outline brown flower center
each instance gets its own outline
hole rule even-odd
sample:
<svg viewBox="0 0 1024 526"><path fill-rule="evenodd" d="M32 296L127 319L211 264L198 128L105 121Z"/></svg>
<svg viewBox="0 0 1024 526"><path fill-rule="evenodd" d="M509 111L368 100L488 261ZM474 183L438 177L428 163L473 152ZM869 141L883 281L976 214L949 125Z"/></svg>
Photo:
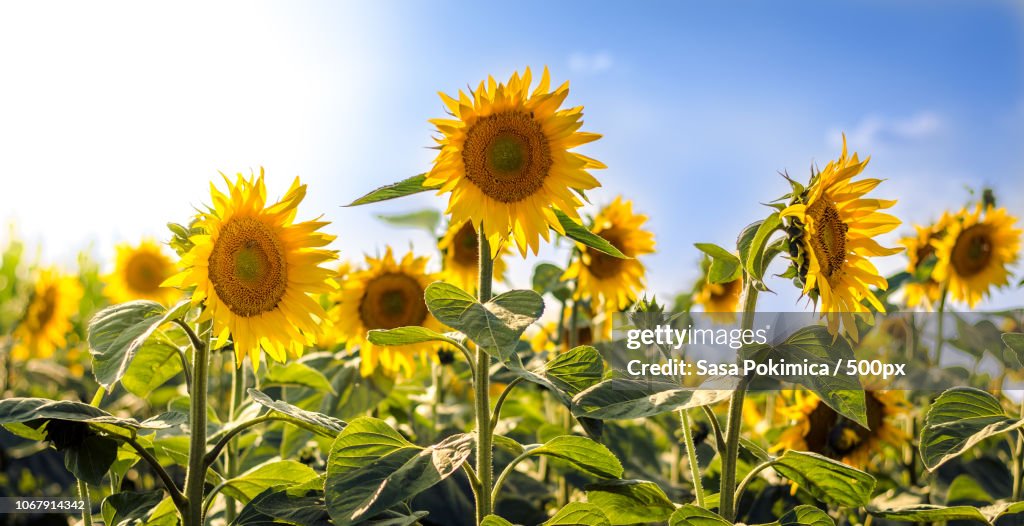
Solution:
<svg viewBox="0 0 1024 526"><path fill-rule="evenodd" d="M391 329L399 327L421 325L427 316L427 310L423 296L425 290L413 276L400 272L389 272L376 277L369 281L359 307L360 317L364 326L370 329Z"/></svg>
<svg viewBox="0 0 1024 526"><path fill-rule="evenodd" d="M462 155L466 176L472 182L487 196L504 203L518 202L536 193L542 186L545 179L548 175L553 162L547 137L541 126L530 113L518 110L511 110L482 117L467 130Z"/></svg>
<svg viewBox="0 0 1024 526"><path fill-rule="evenodd" d="M953 267L960 276L970 277L978 274L987 268L992 258L993 246L991 228L987 225L980 224L970 226L961 232L956 241L952 252L951 261Z"/></svg>
<svg viewBox="0 0 1024 526"><path fill-rule="evenodd" d="M587 267L591 274L600 279L606 279L616 277L620 275L627 260L615 257L592 249L588 249L589 257L589 261ZM617 228L614 227L597 233L603 238L616 248L625 253L624 244L625 233Z"/></svg>
<svg viewBox="0 0 1024 526"><path fill-rule="evenodd" d="M150 294L159 290L162 282L167 278L169 273L165 260L157 255L146 252L140 252L131 256L126 265L125 272L126 283L132 291L142 294Z"/></svg>
<svg viewBox="0 0 1024 526"><path fill-rule="evenodd" d="M209 261L209 277L218 296L235 315L249 317L273 310L282 299L287 288L287 265L285 253L278 238L269 227L257 219L246 217L232 219L224 224L213 247Z"/></svg>
<svg viewBox="0 0 1024 526"><path fill-rule="evenodd" d="M812 243L821 269L826 277L830 278L843 268L848 253L846 249L848 226L841 219L838 211L834 204L830 202L819 201L816 205L812 206L808 211L815 220L816 232L812 239Z"/></svg>
<svg viewBox="0 0 1024 526"><path fill-rule="evenodd" d="M478 265L479 253L478 240L477 233L471 221L466 221L455 235L450 248L453 252L454 261L459 265L465 267L474 267Z"/></svg>

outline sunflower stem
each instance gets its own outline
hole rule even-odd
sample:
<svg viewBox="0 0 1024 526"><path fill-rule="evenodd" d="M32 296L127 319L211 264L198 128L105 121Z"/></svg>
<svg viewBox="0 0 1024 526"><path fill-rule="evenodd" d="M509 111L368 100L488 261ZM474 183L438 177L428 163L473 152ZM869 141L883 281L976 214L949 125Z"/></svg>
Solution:
<svg viewBox="0 0 1024 526"><path fill-rule="evenodd" d="M939 367L944 341L944 326L945 310L948 293L948 286L944 286L941 294L937 311L938 315L937 325L936 344L934 365Z"/></svg>
<svg viewBox="0 0 1024 526"><path fill-rule="evenodd" d="M720 485L720 511L722 516L730 522L734 522L737 515L735 498L738 453L739 449L740 430L742 423L742 411L746 390L752 377L743 376L739 381L730 400L725 432L725 444L726 448L722 460L722 473ZM746 279L744 285L744 295L741 328L746 331L752 328L755 314L758 292L751 279Z"/></svg>
<svg viewBox="0 0 1024 526"><path fill-rule="evenodd" d="M229 421L234 422L238 415L239 410L243 402L243 395L246 385L244 361L239 361L236 354L232 352L234 364L231 381L231 395L229 407ZM237 475L239 470L239 459L237 444L230 442L225 451L225 478L231 478ZM224 499L225 511L225 518L228 524L232 523L236 516L235 498L225 495Z"/></svg>
<svg viewBox="0 0 1024 526"><path fill-rule="evenodd" d="M187 500L187 514L183 519L184 526L203 526L203 509L205 474L207 469L204 461L206 451L207 403L209 352L209 341L204 342L195 337L193 341L194 347L192 369L192 385L190 389L190 409L189 414L190 442L185 484L185 496Z"/></svg>
<svg viewBox="0 0 1024 526"><path fill-rule="evenodd" d="M679 411L681 429L686 449L697 506L703 508L705 505L704 493L700 470L699 463L696 453L696 448L693 438L688 410L683 409Z"/></svg>
<svg viewBox="0 0 1024 526"><path fill-rule="evenodd" d="M481 524L486 517L492 513L493 505L491 492L493 475L492 441L493 437L492 433L489 393L489 383L490 356L478 345L476 351L476 371L474 384L475 394L475 406L477 430L476 472L480 485L480 490L476 495L476 515L477 525ZM479 223L477 231L478 235L479 275L478 294L479 302L484 303L490 300L492 295L493 263L489 242L486 236L483 223Z"/></svg>

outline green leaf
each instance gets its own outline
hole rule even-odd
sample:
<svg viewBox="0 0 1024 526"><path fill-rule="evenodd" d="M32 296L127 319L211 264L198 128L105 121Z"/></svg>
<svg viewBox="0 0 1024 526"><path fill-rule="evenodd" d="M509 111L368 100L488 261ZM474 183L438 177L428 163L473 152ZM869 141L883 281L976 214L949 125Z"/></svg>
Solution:
<svg viewBox="0 0 1024 526"><path fill-rule="evenodd" d="M710 243L696 243L695 247L711 257L711 264L708 271L708 282L715 284L720 284L734 281L742 276L742 265L740 259L735 255L720 246Z"/></svg>
<svg viewBox="0 0 1024 526"><path fill-rule="evenodd" d="M575 416L607 420L643 418L681 409L685 409L713 404L731 397L736 381L733 377L712 378L697 388L682 388L675 384L667 382L640 380L625 378L615 378L603 381L577 394L573 400L577 407L574 411Z"/></svg>
<svg viewBox="0 0 1024 526"><path fill-rule="evenodd" d="M542 526L557 526L561 525L570 526L610 526L609 518L601 511L599 506L591 503L575 502L571 502L558 511L552 518L542 524Z"/></svg>
<svg viewBox="0 0 1024 526"><path fill-rule="evenodd" d="M774 347L767 345L744 348L741 352L742 358L760 361L771 359L777 362L783 360L790 363L824 364L832 370L840 359L844 363L854 359L853 351L845 338L831 335L825 326L815 325L798 329L782 343ZM812 375L779 377L779 379L802 385L813 392L832 409L866 428L867 420L865 397L858 377L843 374L835 375Z"/></svg>
<svg viewBox="0 0 1024 526"><path fill-rule="evenodd" d="M156 389L182 372L183 368L178 348L164 338L155 336L145 342L138 350L121 379L121 384L130 392L142 398L146 398Z"/></svg>
<svg viewBox="0 0 1024 526"><path fill-rule="evenodd" d="M808 505L799 505L794 508L786 512L775 524L782 526L835 526L833 519L825 512L818 508Z"/></svg>
<svg viewBox="0 0 1024 526"><path fill-rule="evenodd" d="M574 396L580 392L600 382L604 374L604 361L600 354L593 346L578 346L564 353L558 355L546 364L539 374L547 378L557 387L565 392L570 396Z"/></svg>
<svg viewBox="0 0 1024 526"><path fill-rule="evenodd" d="M958 456L983 440L996 435L1021 428L1024 424L1024 420L1009 417L1003 410L997 398L982 390L966 387L956 387L943 392L929 408L921 434L920 443L921 456L927 469L933 471L949 460Z"/></svg>
<svg viewBox="0 0 1024 526"><path fill-rule="evenodd" d="M672 513L669 519L669 526L732 526L732 523L728 521L719 515L709 510L689 504L685 504Z"/></svg>
<svg viewBox="0 0 1024 526"><path fill-rule="evenodd" d="M398 345L404 345L434 341L446 343L455 346L459 344L455 339L445 334L442 334L424 327L413 326L390 329L376 329L368 331L368 340L375 345L391 346Z"/></svg>
<svg viewBox="0 0 1024 526"><path fill-rule="evenodd" d="M971 506L944 506L929 504L923 504L915 502L909 504L905 503L908 499L900 498L889 500L880 497L866 507L867 512L876 517L889 520L907 522L926 522L931 523L958 520L978 521L988 524L989 520L979 509Z"/></svg>
<svg viewBox="0 0 1024 526"><path fill-rule="evenodd" d="M377 218L393 226L416 228L425 230L429 233L434 234L437 230L441 217L441 213L433 209L424 209L402 214L377 214Z"/></svg>
<svg viewBox="0 0 1024 526"><path fill-rule="evenodd" d="M539 446L527 448L531 456L543 455L560 459L568 462L578 469L603 478L619 478L623 472L622 465L612 452L605 446L586 437L571 435L562 435L554 438Z"/></svg>
<svg viewBox="0 0 1024 526"><path fill-rule="evenodd" d="M302 362L289 362L285 364L272 363L267 369L263 385L295 385L308 387L320 392L335 392L329 381L323 373Z"/></svg>
<svg viewBox="0 0 1024 526"><path fill-rule="evenodd" d="M0 424L22 423L34 420L56 420L82 422L93 424L107 424L134 430L140 428L140 424L135 420L115 417L103 410L81 402L66 400L57 401L39 398L9 398L0 401Z"/></svg>
<svg viewBox="0 0 1024 526"><path fill-rule="evenodd" d="M106 526L132 526L135 522L144 520L149 514L163 499L164 492L160 490L145 492L123 492L110 495L103 500L101 506L101 512Z"/></svg>
<svg viewBox="0 0 1024 526"><path fill-rule="evenodd" d="M484 304L480 304L473 296L453 285L442 282L434 282L425 290L425 299L429 310L440 322L464 333L470 339L493 356L505 361L514 353L520 337L527 327L540 317L544 309L544 302L541 296L532 290L513 290L496 296Z"/></svg>
<svg viewBox="0 0 1024 526"><path fill-rule="evenodd" d="M426 174L420 174L392 184L380 187L357 199L348 205L348 207L361 205L399 198L430 190L434 190L439 187L433 186L425 186L424 182L426 178Z"/></svg>
<svg viewBox="0 0 1024 526"><path fill-rule="evenodd" d="M781 220L778 212L773 213L760 224L756 233L752 240L749 250L749 256L745 262L747 273L760 281L763 277L765 249L770 238L773 233L778 230L781 224Z"/></svg>
<svg viewBox="0 0 1024 526"><path fill-rule="evenodd" d="M553 210L556 216L567 237L605 254L622 259L632 259L624 254L617 248L601 236L593 233L589 229L573 220L563 212L554 208Z"/></svg>
<svg viewBox="0 0 1024 526"><path fill-rule="evenodd" d="M1002 339L1006 346L1011 349L1020 364L1024 367L1024 333L1006 333L1002 335Z"/></svg>
<svg viewBox="0 0 1024 526"><path fill-rule="evenodd" d="M243 473L224 482L223 493L244 502L249 501L267 489L284 487L309 481L318 478L317 474L310 466L294 460L287 460L273 459L256 466Z"/></svg>
<svg viewBox="0 0 1024 526"><path fill-rule="evenodd" d="M675 510L675 506L658 485L650 481L636 480L612 480L586 486L587 501L598 506L612 525L625 525L629 524L666 521Z"/></svg>
<svg viewBox="0 0 1024 526"><path fill-rule="evenodd" d="M81 444L68 448L65 452L65 466L76 478L97 485L101 484L105 474L117 458L118 442L113 439L98 435L91 435L84 438Z"/></svg>
<svg viewBox="0 0 1024 526"><path fill-rule="evenodd" d="M286 524L296 526L330 526L330 521L323 498L323 493L319 491L306 490L300 491L267 489L252 499L239 513L232 526L266 526Z"/></svg>
<svg viewBox="0 0 1024 526"><path fill-rule="evenodd" d="M169 309L153 301L140 300L111 306L102 310L93 317L88 326L88 340L93 362L93 372L99 384L109 390L126 372L134 356L156 329L165 323L183 316L187 313L190 306L190 300L186 299Z"/></svg>
<svg viewBox="0 0 1024 526"><path fill-rule="evenodd" d="M961 504L972 505L980 505L993 504L994 498L970 475L965 473L955 477L947 489L945 504L950 505L957 505Z"/></svg>
<svg viewBox="0 0 1024 526"><path fill-rule="evenodd" d="M789 450L776 460L773 467L780 475L794 482L817 499L825 503L853 507L862 506L868 502L876 481L871 475L842 463L815 453Z"/></svg>
<svg viewBox="0 0 1024 526"><path fill-rule="evenodd" d="M346 426L345 422L336 418L323 414L302 409L283 401L275 401L265 394L255 389L249 388L248 393L254 402L271 410L312 425L319 429L321 435L330 438L336 438Z"/></svg>
<svg viewBox="0 0 1024 526"><path fill-rule="evenodd" d="M480 524L482 526L514 526L513 524L497 515L487 515Z"/></svg>
<svg viewBox="0 0 1024 526"><path fill-rule="evenodd" d="M561 280L564 270L558 266L550 263L540 263L534 269L531 282L533 290L542 295L550 292L555 298L561 301L567 300L570 296L571 292L566 282Z"/></svg>
<svg viewBox="0 0 1024 526"><path fill-rule="evenodd" d="M760 220L749 224L741 231L737 238L737 247L741 262L747 262L749 258L750 247L751 247L754 238L763 222Z"/></svg>
<svg viewBox="0 0 1024 526"><path fill-rule="evenodd" d="M363 521L400 502L410 498L448 477L468 459L475 441L473 433L454 435L435 445L424 449L413 445L380 420L365 417L354 420L339 436L335 442L328 460L325 497L330 515L335 524L343 526Z"/></svg>
<svg viewBox="0 0 1024 526"><path fill-rule="evenodd" d="M525 452L524 446L515 440L509 437L503 435L495 434L493 437L493 443L495 447L502 449L510 453L514 456L519 456Z"/></svg>

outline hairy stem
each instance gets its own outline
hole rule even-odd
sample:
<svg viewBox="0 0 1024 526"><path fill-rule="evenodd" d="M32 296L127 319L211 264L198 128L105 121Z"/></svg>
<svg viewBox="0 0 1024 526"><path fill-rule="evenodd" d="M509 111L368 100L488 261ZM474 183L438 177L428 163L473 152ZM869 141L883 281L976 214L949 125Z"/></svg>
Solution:
<svg viewBox="0 0 1024 526"><path fill-rule="evenodd" d="M493 457L492 431L489 394L490 380L489 376L490 356L478 345L476 351L476 371L474 380L477 433L476 472L480 485L480 491L477 492L476 515L477 525L481 524L484 518L492 513L493 505L492 499ZM482 303L489 301L492 295L493 264L489 242L481 222L478 226L479 275L478 300Z"/></svg>
<svg viewBox="0 0 1024 526"><path fill-rule="evenodd" d="M83 504L82 513L83 526L93 526L92 515L92 508L88 485L85 481L79 479L77 482L79 497Z"/></svg>
<svg viewBox="0 0 1024 526"><path fill-rule="evenodd" d="M696 500L699 507L705 507L704 492L699 463L696 453L696 448L693 439L688 410L679 410L680 422L688 459L690 471L693 483Z"/></svg>
<svg viewBox="0 0 1024 526"><path fill-rule="evenodd" d="M747 387L751 379L748 375L740 379L730 400L725 432L725 450L722 457L722 472L720 486L720 511L722 516L730 522L734 522L737 514L735 498L737 464L739 448L740 430L742 423L742 409ZM752 329L758 293L751 280L745 280L743 310L741 326L743 330Z"/></svg>
<svg viewBox="0 0 1024 526"><path fill-rule="evenodd" d="M190 390L190 410L189 414L190 442L185 484L185 496L187 500L187 514L183 519L184 526L203 526L203 507L205 475L208 468L205 462L206 443L209 348L208 342L201 341L190 328L185 331L190 334L194 348L192 366L192 384Z"/></svg>

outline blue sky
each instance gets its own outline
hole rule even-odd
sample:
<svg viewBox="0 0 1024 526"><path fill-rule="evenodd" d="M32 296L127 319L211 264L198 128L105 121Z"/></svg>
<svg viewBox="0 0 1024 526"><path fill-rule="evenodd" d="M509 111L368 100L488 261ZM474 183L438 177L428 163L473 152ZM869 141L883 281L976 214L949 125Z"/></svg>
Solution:
<svg viewBox="0 0 1024 526"><path fill-rule="evenodd" d="M514 69L549 66L556 81L571 80L570 105L585 105L585 129L605 136L584 150L610 167L597 174L605 187L590 194L597 205L623 194L651 217L660 252L649 259L651 291L663 296L689 286L696 277L697 240L729 244L741 227L765 214L758 205L786 192L779 170L804 179L812 162L822 165L839 152L839 134L845 130L852 149L873 157L867 174L888 179L875 193L900 200L894 212L908 223L926 221L965 201L965 186L992 185L1011 212L1024 216L1024 161L1018 153L1024 137L1024 10L1020 3L968 0L931 2L656 2L634 3L521 2L501 6L452 2L336 3L128 3L2 4L0 15L0 220L13 220L22 236L42 247L42 258L68 263L77 249L92 246L97 256L107 260L113 243L146 235L165 236L163 223L186 220L192 206L208 201L207 181L218 174L266 166L270 191L280 193L296 174L311 186L304 212L329 218L343 258L379 251L383 242L430 250L427 235L383 226L372 215L443 206L443 200L428 195L356 210L339 207L369 189L428 169L432 155L430 118L443 114L437 91L453 92L490 74L506 78ZM763 307L784 310L797 309L795 292L781 284ZM1022 303L1020 291L999 296L990 306ZM532 258L512 273L521 286L537 259ZM904 260L898 255L878 264L888 271L901 267ZM549 250L540 259L563 257Z"/></svg>

